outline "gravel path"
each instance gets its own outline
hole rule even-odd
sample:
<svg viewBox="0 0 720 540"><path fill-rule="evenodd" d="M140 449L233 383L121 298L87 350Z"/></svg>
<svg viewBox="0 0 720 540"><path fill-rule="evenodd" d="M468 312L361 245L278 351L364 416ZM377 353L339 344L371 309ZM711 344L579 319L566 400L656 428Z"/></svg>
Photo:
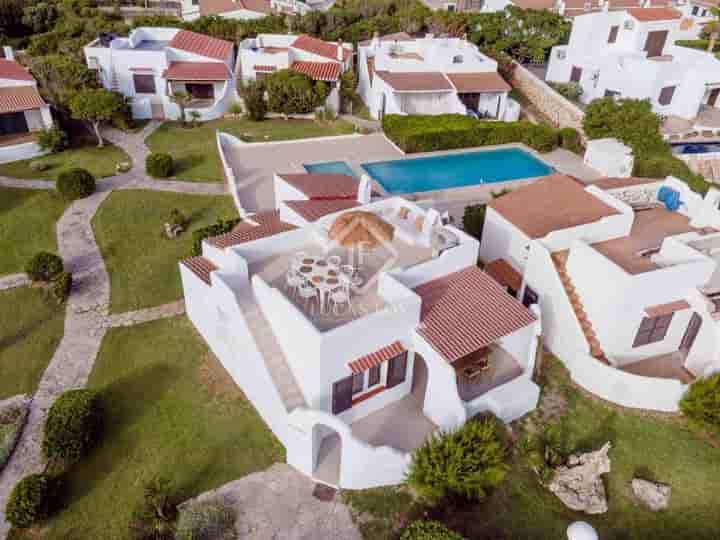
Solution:
<svg viewBox="0 0 720 540"><path fill-rule="evenodd" d="M158 306L135 311L109 315L104 323L108 327L119 327L130 326L156 320L180 315L185 313L185 304L184 299L174 302Z"/></svg>
<svg viewBox="0 0 720 540"><path fill-rule="evenodd" d="M23 273L17 274L12 274L4 276L0 278L0 291L29 285L31 282L27 275Z"/></svg>
<svg viewBox="0 0 720 540"><path fill-rule="evenodd" d="M39 180L26 180L4 177L0 177L0 187L31 189L38 189L42 190L47 189L55 189L55 181Z"/></svg>

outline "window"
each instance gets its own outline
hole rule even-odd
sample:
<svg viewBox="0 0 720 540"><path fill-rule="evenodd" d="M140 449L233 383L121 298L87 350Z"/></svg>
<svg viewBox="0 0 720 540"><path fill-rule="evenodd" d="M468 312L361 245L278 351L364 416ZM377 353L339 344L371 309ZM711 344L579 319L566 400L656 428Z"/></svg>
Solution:
<svg viewBox="0 0 720 540"><path fill-rule="evenodd" d="M697 16L699 12L699 7L697 6L693 6L692 11L692 15Z"/></svg>
<svg viewBox="0 0 720 540"><path fill-rule="evenodd" d="M538 294L532 289L526 285L525 290L523 296L522 302L525 307L529 307L530 305L538 303Z"/></svg>
<svg viewBox="0 0 720 540"><path fill-rule="evenodd" d="M658 101L660 105L669 105L672 101L672 100L676 86L671 86L669 87L665 87L661 89Z"/></svg>
<svg viewBox="0 0 720 540"><path fill-rule="evenodd" d="M702 13L702 17L706 17L708 14L708 13L707 9L703 9Z"/></svg>
<svg viewBox="0 0 720 540"><path fill-rule="evenodd" d="M619 98L621 94L619 91L609 90L611 89L606 89L604 92L604 97L606 97Z"/></svg>
<svg viewBox="0 0 720 540"><path fill-rule="evenodd" d="M579 83L581 79L582 75L582 68L575 66L573 66L571 70L570 82L572 82Z"/></svg>
<svg viewBox="0 0 720 540"><path fill-rule="evenodd" d="M453 58L453 62L454 64L458 64L463 63L463 56L461 55L455 55Z"/></svg>
<svg viewBox="0 0 720 540"><path fill-rule="evenodd" d="M669 314L656 317L644 317L636 335L633 344L634 348L661 341L665 338L671 322L673 314Z"/></svg>
<svg viewBox="0 0 720 540"><path fill-rule="evenodd" d="M390 359L388 363L388 370L386 387L391 388L400 384L405 381L407 368L407 352L403 352L403 353Z"/></svg>
<svg viewBox="0 0 720 540"><path fill-rule="evenodd" d="M454 4L448 4L446 7L447 11L450 12L455 12L456 10L456 5Z"/></svg>
<svg viewBox="0 0 720 540"><path fill-rule="evenodd" d="M364 372L363 372L352 375L352 395L354 395L362 392L364 388Z"/></svg>
<svg viewBox="0 0 720 540"><path fill-rule="evenodd" d="M155 80L153 75L148 75L134 74L133 77L135 92L139 94L156 94Z"/></svg>
<svg viewBox="0 0 720 540"><path fill-rule="evenodd" d="M368 383L368 389L380 383L381 373L381 368L378 364L378 366L373 367L369 370Z"/></svg>
<svg viewBox="0 0 720 540"><path fill-rule="evenodd" d="M615 25L616 26L611 26L608 39L608 43L612 44L616 42L619 29L619 26Z"/></svg>

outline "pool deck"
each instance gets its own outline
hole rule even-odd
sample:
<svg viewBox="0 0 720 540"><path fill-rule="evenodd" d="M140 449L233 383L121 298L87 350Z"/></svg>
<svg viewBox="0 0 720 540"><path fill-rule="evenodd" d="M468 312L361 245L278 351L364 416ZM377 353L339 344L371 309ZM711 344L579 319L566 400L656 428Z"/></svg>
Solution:
<svg viewBox="0 0 720 540"><path fill-rule="evenodd" d="M276 173L306 173L303 164L319 162L346 161L359 178L363 171L361 163L491 150L502 148L520 148L557 170L589 182L600 177L598 173L584 165L581 157L562 149L545 154L541 154L521 144L479 147L427 153L405 154L380 133L360 136L350 136L271 143L238 144L227 149L226 155L238 181L238 195L245 209L251 211L275 208L272 177ZM458 188L401 195L408 199L434 206L441 211L449 211L457 220L461 217L466 204L485 202L491 198L493 193L503 189L520 187L536 179L530 178ZM375 188L381 193L386 194L380 185L375 182Z"/></svg>

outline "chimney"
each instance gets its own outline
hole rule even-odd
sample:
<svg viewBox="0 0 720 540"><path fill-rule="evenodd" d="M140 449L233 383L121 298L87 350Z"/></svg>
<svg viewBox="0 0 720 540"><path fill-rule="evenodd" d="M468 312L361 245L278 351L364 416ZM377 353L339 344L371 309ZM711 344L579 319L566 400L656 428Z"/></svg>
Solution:
<svg viewBox="0 0 720 540"><path fill-rule="evenodd" d="M337 60L342 63L344 58L344 52L342 44L342 41L338 41L337 46Z"/></svg>

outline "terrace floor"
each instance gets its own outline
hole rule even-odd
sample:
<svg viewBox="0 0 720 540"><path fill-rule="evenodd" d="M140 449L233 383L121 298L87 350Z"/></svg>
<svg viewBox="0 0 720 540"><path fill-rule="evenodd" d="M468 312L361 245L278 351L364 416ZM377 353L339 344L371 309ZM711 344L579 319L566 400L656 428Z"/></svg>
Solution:
<svg viewBox="0 0 720 540"><path fill-rule="evenodd" d="M626 372L642 376L672 379L676 379L685 384L691 383L696 377L684 367L686 354L680 351L676 351L668 354L655 356L635 362L621 366L619 369Z"/></svg>
<svg viewBox="0 0 720 540"><path fill-rule="evenodd" d="M19 133L15 134L4 135L0 136L0 147L13 146L18 144L22 144L36 141L38 136L34 133Z"/></svg>
<svg viewBox="0 0 720 540"><path fill-rule="evenodd" d="M470 401L486 393L491 390L508 382L521 375L524 371L515 358L500 347L496 347L489 356L489 368L476 379L472 381L461 374L464 367L472 362L477 351L454 362L453 366L458 374L457 378L458 392L462 401Z"/></svg>

